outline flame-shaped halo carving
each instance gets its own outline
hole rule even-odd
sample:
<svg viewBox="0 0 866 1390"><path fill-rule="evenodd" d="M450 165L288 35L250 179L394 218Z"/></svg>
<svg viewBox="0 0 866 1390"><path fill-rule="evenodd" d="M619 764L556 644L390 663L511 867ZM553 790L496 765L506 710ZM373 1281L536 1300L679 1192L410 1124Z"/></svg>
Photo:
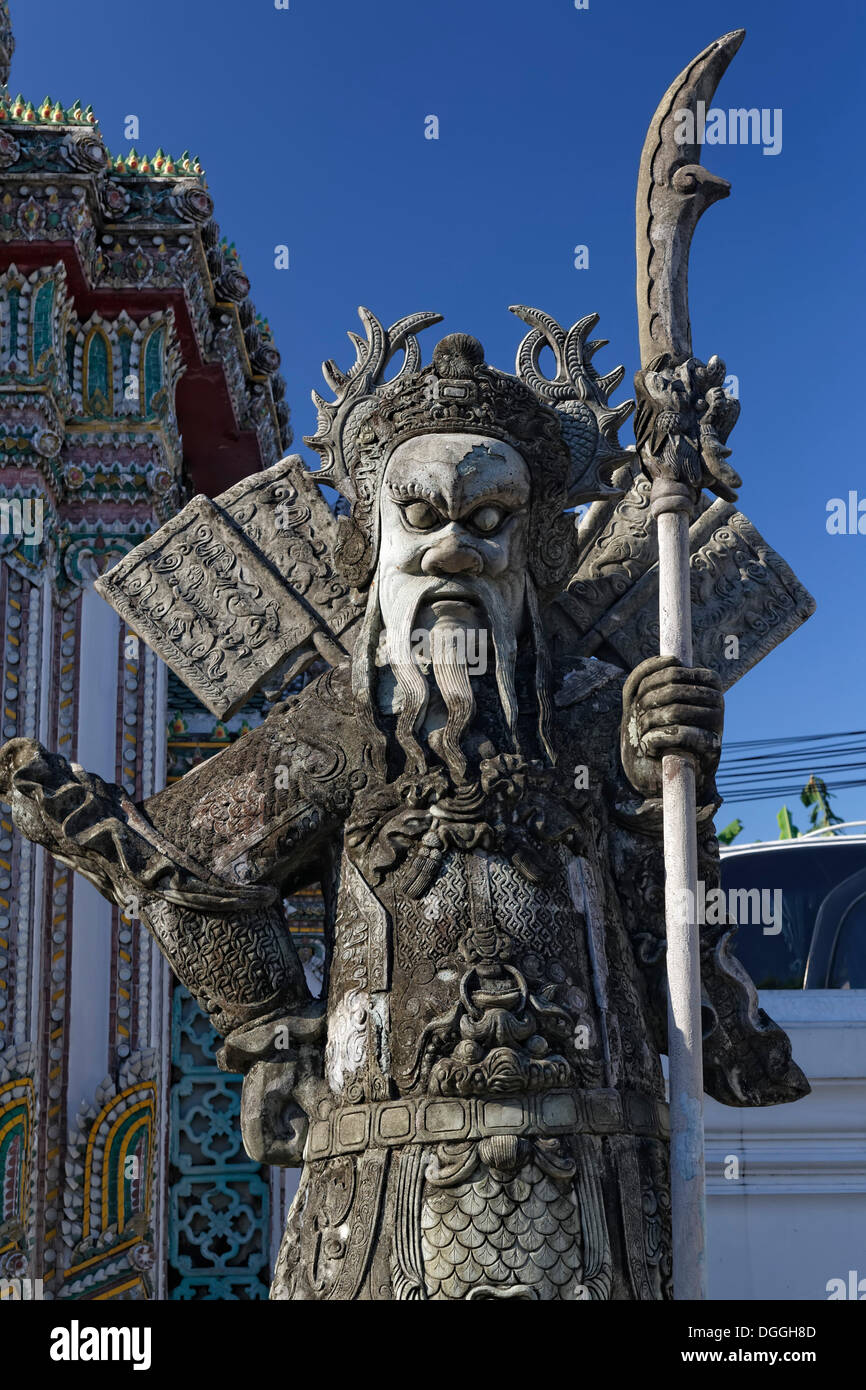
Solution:
<svg viewBox="0 0 866 1390"><path fill-rule="evenodd" d="M619 445L618 430L634 409L633 400L611 408L608 398L624 378L623 365L601 376L590 363L593 355L609 341L604 339L586 341L589 333L599 321L598 313L588 314L567 330L542 310L515 304L509 309L532 327L522 342L517 351L516 374L542 401L556 411L573 462L568 483L568 507L623 494L610 483L612 471L630 459L633 451ZM546 346L552 349L557 373L551 378L544 375L540 366L540 354Z"/></svg>
<svg viewBox="0 0 866 1390"><path fill-rule="evenodd" d="M330 358L321 366L325 380L337 398L329 404L315 389L311 394L318 413L317 435L305 437L305 442L322 456L322 468L311 475L319 482L329 484L353 503L359 500L357 483L353 478L356 461L358 431L363 420L372 410L381 391L402 379L419 371L421 364L421 351L415 334L442 320L442 315L423 311L407 315L386 329L370 310L360 305L358 312L366 333L366 340L350 330L348 335L355 349L356 359L348 372L342 372ZM405 355L398 373L386 382L385 373L394 356L401 350Z"/></svg>

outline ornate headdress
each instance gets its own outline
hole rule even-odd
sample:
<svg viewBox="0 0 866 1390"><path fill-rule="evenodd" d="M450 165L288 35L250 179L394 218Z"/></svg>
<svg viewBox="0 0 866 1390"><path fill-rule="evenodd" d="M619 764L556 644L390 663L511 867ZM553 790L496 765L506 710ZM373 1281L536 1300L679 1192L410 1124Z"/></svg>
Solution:
<svg viewBox="0 0 866 1390"><path fill-rule="evenodd" d="M609 484L612 471L630 456L618 443L617 431L634 406L630 401L611 409L607 400L624 375L622 366L602 377L589 365L593 353L607 341L585 341L599 315L588 315L567 331L545 313L519 305L511 309L533 327L518 349L515 377L485 364L482 344L468 334L452 334L439 341L428 368L423 368L416 333L442 318L432 313L412 314L386 329L366 308L358 309L368 340L350 332L358 359L345 375L329 359L322 370L337 399L331 404L313 391L318 413L318 432L304 440L322 455L322 468L311 476L336 488L350 504L350 516L342 518L336 560L347 582L363 589L369 581L378 551L378 495L387 460L397 445L417 435L442 432L480 433L511 443L525 459L531 478L530 566L541 590L556 589L572 570L574 522L568 510L582 503L621 494ZM539 369L539 354L546 345L554 351L556 376L548 380ZM388 364L399 350L405 354L399 372L386 382Z"/></svg>

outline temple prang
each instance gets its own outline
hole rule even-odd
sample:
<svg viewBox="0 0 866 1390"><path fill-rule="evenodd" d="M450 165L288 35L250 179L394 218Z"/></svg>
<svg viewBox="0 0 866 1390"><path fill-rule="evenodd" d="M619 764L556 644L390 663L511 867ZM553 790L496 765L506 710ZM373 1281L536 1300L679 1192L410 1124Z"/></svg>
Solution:
<svg viewBox="0 0 866 1390"><path fill-rule="evenodd" d="M3 737L40 736L72 758L95 764L132 799L154 793L182 768L209 756L263 716L261 699L233 720L216 721L95 593L94 580L174 516L194 493L214 495L276 464L293 438L278 355L267 320L255 308L239 253L219 228L201 164L193 155L108 150L90 105L19 95L7 85L14 44L9 6L2 0L0 14L0 637L2 645ZM110 907L64 866L16 834L6 806L0 808L0 1248L0 1277L43 1278L46 1298L189 1296L218 1288L246 1298L266 1295L270 1257L269 1203L281 1203L280 1189L240 1149L221 1164L192 1144L185 1114L197 1101L212 1037L194 1002L170 979L137 915L134 897ZM181 1187L181 1170L207 1178L251 1216L245 1270L236 1277L181 1232L194 1207L210 1220L194 1180ZM225 1077L219 1103L239 1108L239 1081ZM295 919L303 932L317 919L302 903Z"/></svg>

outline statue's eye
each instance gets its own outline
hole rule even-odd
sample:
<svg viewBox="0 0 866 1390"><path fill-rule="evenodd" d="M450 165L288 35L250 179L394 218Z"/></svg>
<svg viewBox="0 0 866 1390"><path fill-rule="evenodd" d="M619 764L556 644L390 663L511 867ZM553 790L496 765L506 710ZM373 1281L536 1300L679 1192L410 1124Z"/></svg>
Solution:
<svg viewBox="0 0 866 1390"><path fill-rule="evenodd" d="M439 513L429 504L423 501L417 501L405 506L403 510L406 521L413 529L424 530L430 530L440 522Z"/></svg>
<svg viewBox="0 0 866 1390"><path fill-rule="evenodd" d="M491 505L481 507L471 515L469 519L470 525L476 530L483 534L491 533L499 528L505 519L506 513L503 508Z"/></svg>

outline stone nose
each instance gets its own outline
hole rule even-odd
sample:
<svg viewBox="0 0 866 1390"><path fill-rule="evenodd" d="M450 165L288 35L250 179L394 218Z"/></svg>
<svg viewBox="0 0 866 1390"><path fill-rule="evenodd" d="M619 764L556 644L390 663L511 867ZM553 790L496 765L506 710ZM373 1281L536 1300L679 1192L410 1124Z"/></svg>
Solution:
<svg viewBox="0 0 866 1390"><path fill-rule="evenodd" d="M442 540L424 553L421 562L421 568L424 573L433 576L464 574L479 576L483 573L484 563L478 551L469 545L462 543L458 537L450 537Z"/></svg>

